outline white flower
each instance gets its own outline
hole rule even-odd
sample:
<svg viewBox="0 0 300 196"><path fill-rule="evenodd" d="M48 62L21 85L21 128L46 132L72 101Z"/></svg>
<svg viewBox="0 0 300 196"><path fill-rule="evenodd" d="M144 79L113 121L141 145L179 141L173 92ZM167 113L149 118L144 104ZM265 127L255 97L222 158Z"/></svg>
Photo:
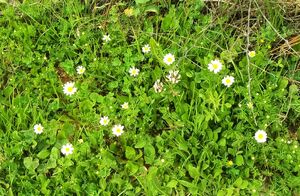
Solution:
<svg viewBox="0 0 300 196"><path fill-rule="evenodd" d="M63 91L65 94L70 96L74 94L77 90L76 86L75 88L75 83L73 82L66 82L68 83L64 84Z"/></svg>
<svg viewBox="0 0 300 196"><path fill-rule="evenodd" d="M34 127L34 132L37 134L41 134L43 131L44 127L40 124L36 124Z"/></svg>
<svg viewBox="0 0 300 196"><path fill-rule="evenodd" d="M100 119L100 124L104 126L108 125L109 121L110 121L108 117L106 116L102 117Z"/></svg>
<svg viewBox="0 0 300 196"><path fill-rule="evenodd" d="M120 125L114 125L114 127L112 129L113 134L117 136L118 136L122 135L124 131L123 132L124 126Z"/></svg>
<svg viewBox="0 0 300 196"><path fill-rule="evenodd" d="M109 34L105 35L104 34L102 40L105 42L109 42L111 39Z"/></svg>
<svg viewBox="0 0 300 196"><path fill-rule="evenodd" d="M158 93L162 92L163 88L163 83L159 81L161 80L156 80L156 82L155 82L153 87L155 92Z"/></svg>
<svg viewBox="0 0 300 196"><path fill-rule="evenodd" d="M266 142L267 138L267 133L263 130L258 130L255 134L255 139L258 143L262 143Z"/></svg>
<svg viewBox="0 0 300 196"><path fill-rule="evenodd" d="M211 72L218 73L220 70L221 72L222 67L222 63L218 60L213 60L208 64L208 68Z"/></svg>
<svg viewBox="0 0 300 196"><path fill-rule="evenodd" d="M129 107L129 106L128 102L125 102L121 105L122 109L128 109Z"/></svg>
<svg viewBox="0 0 300 196"><path fill-rule="evenodd" d="M173 54L169 53L165 55L163 60L165 64L166 63L167 65L171 65L175 60L175 58Z"/></svg>
<svg viewBox="0 0 300 196"><path fill-rule="evenodd" d="M179 72L177 71L170 70L169 73L170 74L166 76L168 81L174 84L179 82L181 80L179 80L181 77L181 75L177 73Z"/></svg>
<svg viewBox="0 0 300 196"><path fill-rule="evenodd" d="M248 53L249 57L253 58L254 56L255 58L256 52L254 51L249 51Z"/></svg>
<svg viewBox="0 0 300 196"><path fill-rule="evenodd" d="M151 48L150 47L148 44L144 45L142 48L142 52L145 53L149 53Z"/></svg>
<svg viewBox="0 0 300 196"><path fill-rule="evenodd" d="M131 76L132 76L136 77L139 73L139 69L135 68L136 67L131 67L129 71L130 75Z"/></svg>
<svg viewBox="0 0 300 196"><path fill-rule="evenodd" d="M78 74L83 74L85 72L86 68L82 66L78 66L77 69L76 69Z"/></svg>
<svg viewBox="0 0 300 196"><path fill-rule="evenodd" d="M66 156L72 154L74 149L72 144L68 143L64 145L63 145L61 149L61 153L65 155Z"/></svg>
<svg viewBox="0 0 300 196"><path fill-rule="evenodd" d="M234 82L234 77L232 76L225 76L222 80L222 82L225 86L230 87Z"/></svg>

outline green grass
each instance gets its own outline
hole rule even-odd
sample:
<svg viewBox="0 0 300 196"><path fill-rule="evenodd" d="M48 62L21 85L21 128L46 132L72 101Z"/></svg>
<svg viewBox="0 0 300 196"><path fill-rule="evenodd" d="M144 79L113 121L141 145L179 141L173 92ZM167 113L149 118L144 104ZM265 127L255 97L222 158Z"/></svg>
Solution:
<svg viewBox="0 0 300 196"><path fill-rule="evenodd" d="M270 52L281 43L282 39L288 40L298 32L293 22L285 21L288 14L281 3L274 1L234 1L230 3L202 2L197 0L185 1L158 0L154 1L140 0L124 2L118 1L36 1L12 2L0 1L0 191L1 195L216 195L300 195L299 114L300 110L299 87L299 55L296 47L290 50L292 55L279 50L275 55ZM217 58L223 65L223 69L216 74L208 70L208 63ZM67 82L75 82L76 91L71 97L63 93L63 85ZM259 144L254 138L256 130L266 130L268 141ZM178 83L170 83L166 77L171 70L178 70L181 77ZM66 156L60 151L67 142L74 146L73 154ZM223 86L222 79L229 74L236 80L230 87ZM124 133L118 137L113 134L112 127L119 124L124 126ZM164 90L157 94L152 86L158 79L164 84ZM175 55L175 62L169 66L162 59L169 53ZM42 134L35 134L34 127L38 123L44 127ZM99 123L102 116L108 116L110 120L106 127ZM129 71L133 66L141 71L136 77L131 76ZM76 71L77 66L84 66L87 70L80 76ZM133 16L128 16L123 13L126 8L133 8ZM144 54L141 47L150 44L151 52ZM256 51L256 56L252 58L247 56L248 51ZM107 44L102 39L108 33L111 39ZM130 103L127 110L120 106L125 102Z"/></svg>

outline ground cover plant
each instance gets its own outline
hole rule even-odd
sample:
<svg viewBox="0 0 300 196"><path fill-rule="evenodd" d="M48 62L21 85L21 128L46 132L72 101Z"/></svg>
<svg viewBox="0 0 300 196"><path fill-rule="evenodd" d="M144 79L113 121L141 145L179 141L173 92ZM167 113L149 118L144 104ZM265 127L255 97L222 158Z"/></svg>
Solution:
<svg viewBox="0 0 300 196"><path fill-rule="evenodd" d="M66 0L20 1L0 1L0 195L227 195L300 195L300 153L299 148L300 116L299 81L300 77L299 54L300 41L299 28L299 3L292 1L265 1L261 0L209 1L193 0L183 1L163 0L107 1L103 0L83 1Z"/></svg>

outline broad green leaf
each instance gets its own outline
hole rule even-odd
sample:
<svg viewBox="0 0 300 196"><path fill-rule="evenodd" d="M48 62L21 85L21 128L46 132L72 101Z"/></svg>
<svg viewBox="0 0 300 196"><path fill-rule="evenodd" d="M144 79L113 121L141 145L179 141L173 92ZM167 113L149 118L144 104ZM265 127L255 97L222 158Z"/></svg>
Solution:
<svg viewBox="0 0 300 196"><path fill-rule="evenodd" d="M48 157L50 153L47 149L44 149L38 153L37 156L39 159L44 159Z"/></svg>
<svg viewBox="0 0 300 196"><path fill-rule="evenodd" d="M241 177L240 177L234 182L234 186L237 186L235 187L240 188L241 184L242 186L243 181Z"/></svg>
<svg viewBox="0 0 300 196"><path fill-rule="evenodd" d="M187 168L190 176L195 179L199 177L200 175L199 170L195 167L194 167L191 165L190 164Z"/></svg>
<svg viewBox="0 0 300 196"><path fill-rule="evenodd" d="M132 160L135 158L136 154L135 149L131 147L127 146L126 147L125 152L125 156L127 159Z"/></svg>
<svg viewBox="0 0 300 196"><path fill-rule="evenodd" d="M148 164L152 164L154 162L155 158L155 149L151 144L147 144L144 148L145 163L146 162Z"/></svg>
<svg viewBox="0 0 300 196"><path fill-rule="evenodd" d="M237 155L236 158L236 165L239 166L243 165L244 163L244 161L243 156L239 155Z"/></svg>
<svg viewBox="0 0 300 196"><path fill-rule="evenodd" d="M176 187L178 182L175 180L170 180L172 181L168 182L167 187L171 188L175 188Z"/></svg>
<svg viewBox="0 0 300 196"><path fill-rule="evenodd" d="M34 159L34 161L32 157L27 157L25 158L24 158L23 162L25 166L28 170L33 171L37 168L39 164L39 160L38 159Z"/></svg>

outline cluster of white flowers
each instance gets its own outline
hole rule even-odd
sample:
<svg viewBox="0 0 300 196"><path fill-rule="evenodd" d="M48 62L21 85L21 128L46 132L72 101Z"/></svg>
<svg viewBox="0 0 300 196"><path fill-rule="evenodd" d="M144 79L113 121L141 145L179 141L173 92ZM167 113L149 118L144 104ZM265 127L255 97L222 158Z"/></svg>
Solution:
<svg viewBox="0 0 300 196"><path fill-rule="evenodd" d="M156 80L153 87L155 92L158 93L162 92L163 90L163 83L159 81L161 80Z"/></svg>
<svg viewBox="0 0 300 196"><path fill-rule="evenodd" d="M181 75L180 76L179 71L170 70L168 75L166 77L168 81L174 84L178 83L180 81Z"/></svg>
<svg viewBox="0 0 300 196"><path fill-rule="evenodd" d="M214 72L215 74L221 71L223 67L222 63L217 59L213 60L208 64L208 67L209 71ZM230 87L233 84L235 80L233 76L230 76L229 75L225 76L222 80L222 82L226 87Z"/></svg>

